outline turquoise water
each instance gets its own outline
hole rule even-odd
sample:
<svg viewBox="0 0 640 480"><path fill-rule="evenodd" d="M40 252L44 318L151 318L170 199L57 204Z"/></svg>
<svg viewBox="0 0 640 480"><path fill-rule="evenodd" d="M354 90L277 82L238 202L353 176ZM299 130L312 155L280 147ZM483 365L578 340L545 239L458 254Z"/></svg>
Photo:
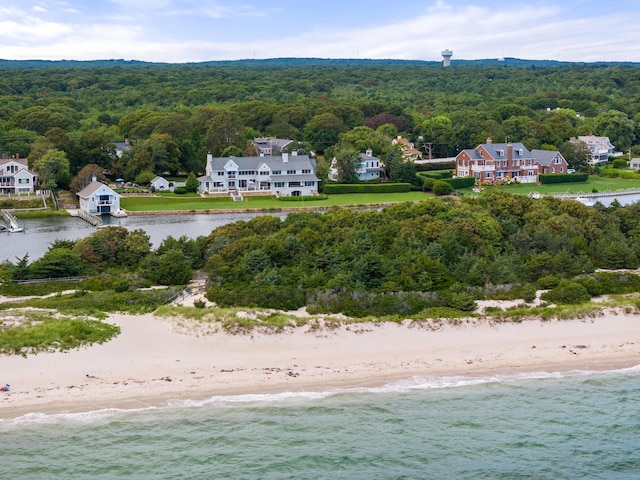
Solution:
<svg viewBox="0 0 640 480"><path fill-rule="evenodd" d="M182 403L165 408L134 411L113 411L51 416L35 415L0 422L0 465L9 478L168 478L305 479L640 479L640 367L615 372L476 379L452 378L412 379L378 389L336 392L260 396L216 397L204 402Z"/></svg>

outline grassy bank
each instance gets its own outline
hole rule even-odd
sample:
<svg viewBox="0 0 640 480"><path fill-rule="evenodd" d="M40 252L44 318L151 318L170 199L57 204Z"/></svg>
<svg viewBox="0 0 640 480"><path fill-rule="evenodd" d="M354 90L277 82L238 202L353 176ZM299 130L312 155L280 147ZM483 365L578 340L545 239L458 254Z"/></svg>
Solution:
<svg viewBox="0 0 640 480"><path fill-rule="evenodd" d="M325 199L307 200L296 202L283 202L272 196L246 196L243 202L235 202L229 197L196 197L162 196L122 197L121 202L121 207L131 212L150 211L185 211L230 210L260 209L265 210L276 210L294 208L325 208L335 206L362 205L375 205L387 203L398 203L425 200L428 196L422 192L407 192L405 193L373 194L350 194L332 195Z"/></svg>
<svg viewBox="0 0 640 480"><path fill-rule="evenodd" d="M544 185L536 184L521 184L494 186L482 187L485 191L493 188L500 189L513 194L528 194L532 192L537 192L544 195L549 194L579 194L590 193L594 191L602 192L637 189L640 189L640 181L620 178L611 178L595 176L590 176L587 182L581 183L573 183L551 184ZM471 188L460 189L461 193L469 194L473 193Z"/></svg>

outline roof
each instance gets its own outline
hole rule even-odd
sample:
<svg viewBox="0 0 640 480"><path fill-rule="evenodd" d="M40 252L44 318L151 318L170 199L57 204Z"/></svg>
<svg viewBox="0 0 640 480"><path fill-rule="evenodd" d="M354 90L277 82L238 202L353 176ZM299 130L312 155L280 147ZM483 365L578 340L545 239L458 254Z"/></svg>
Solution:
<svg viewBox="0 0 640 480"><path fill-rule="evenodd" d="M528 149L520 142L514 143L485 143L478 146L476 150L481 147L489 153L493 159L499 159L506 158L508 147L512 147L512 158L516 159L521 158L531 158L532 156ZM521 150L522 154L516 153Z"/></svg>
<svg viewBox="0 0 640 480"><path fill-rule="evenodd" d="M293 141L288 139L281 139L270 137L259 137L254 139L254 145L260 148L271 148L273 152L280 152Z"/></svg>
<svg viewBox="0 0 640 480"><path fill-rule="evenodd" d="M17 163L25 167L26 169L28 166L28 162L27 158L22 158L15 157L11 158L0 158L0 165L4 165L13 162Z"/></svg>
<svg viewBox="0 0 640 480"><path fill-rule="evenodd" d="M219 171L224 170L225 165L230 161L235 162L241 170L258 170L261 165L265 164L272 170L295 169L314 169L314 162L306 155L289 155L286 163L281 156L247 157L215 157L211 159L210 163L212 171Z"/></svg>
<svg viewBox="0 0 640 480"><path fill-rule="evenodd" d="M367 153L360 153L359 155L361 160L376 160L380 161L381 160L377 157L370 155L365 154Z"/></svg>
<svg viewBox="0 0 640 480"><path fill-rule="evenodd" d="M115 195L119 195L113 191L109 186L101 182L94 181L77 193L78 197L87 198L93 194L97 191L102 187L104 187L109 190Z"/></svg>
<svg viewBox="0 0 640 480"><path fill-rule="evenodd" d="M311 174L304 174L302 175L271 175L270 178L271 182L280 182L301 181L320 181L315 175Z"/></svg>
<svg viewBox="0 0 640 480"><path fill-rule="evenodd" d="M535 149L530 152L534 157L540 164L544 166L548 166L552 164L556 157L560 155L561 156L559 152L557 151L543 150L539 150Z"/></svg>

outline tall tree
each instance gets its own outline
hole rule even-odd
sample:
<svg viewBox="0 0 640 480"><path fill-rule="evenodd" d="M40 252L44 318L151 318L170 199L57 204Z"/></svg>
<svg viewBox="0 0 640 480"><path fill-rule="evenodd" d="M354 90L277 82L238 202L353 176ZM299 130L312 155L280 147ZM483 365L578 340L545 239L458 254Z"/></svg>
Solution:
<svg viewBox="0 0 640 480"><path fill-rule="evenodd" d="M40 185L47 189L54 189L67 186L71 177L69 163L66 153L59 150L53 149L32 164L32 169L38 173Z"/></svg>
<svg viewBox="0 0 640 480"><path fill-rule="evenodd" d="M602 136L607 136L619 151L625 151L629 149L635 139L635 128L632 120L623 112L615 110L609 110L598 115L594 120L595 134Z"/></svg>

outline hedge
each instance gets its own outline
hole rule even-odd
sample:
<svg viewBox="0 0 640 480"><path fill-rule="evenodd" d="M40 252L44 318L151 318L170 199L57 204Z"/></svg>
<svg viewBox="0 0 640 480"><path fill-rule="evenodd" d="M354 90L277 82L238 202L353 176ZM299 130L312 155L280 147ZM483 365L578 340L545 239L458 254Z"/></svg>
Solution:
<svg viewBox="0 0 640 480"><path fill-rule="evenodd" d="M442 180L450 184L453 189L457 189L469 187L474 187L476 179L473 175L469 177L460 177L456 178L444 179Z"/></svg>
<svg viewBox="0 0 640 480"><path fill-rule="evenodd" d="M324 184L323 193L330 195L331 194L362 193L384 193L407 192L411 191L412 184L408 183L386 183L384 184Z"/></svg>
<svg viewBox="0 0 640 480"><path fill-rule="evenodd" d="M416 170L420 172L435 170L455 170L456 166L455 161L450 162L428 163L415 163Z"/></svg>
<svg viewBox="0 0 640 480"><path fill-rule="evenodd" d="M423 178L444 179L451 178L453 174L453 170L441 170L437 171L419 172L418 175Z"/></svg>
<svg viewBox="0 0 640 480"><path fill-rule="evenodd" d="M572 174L540 174L539 179L541 184L553 184L563 183L588 182L588 173L574 173Z"/></svg>

